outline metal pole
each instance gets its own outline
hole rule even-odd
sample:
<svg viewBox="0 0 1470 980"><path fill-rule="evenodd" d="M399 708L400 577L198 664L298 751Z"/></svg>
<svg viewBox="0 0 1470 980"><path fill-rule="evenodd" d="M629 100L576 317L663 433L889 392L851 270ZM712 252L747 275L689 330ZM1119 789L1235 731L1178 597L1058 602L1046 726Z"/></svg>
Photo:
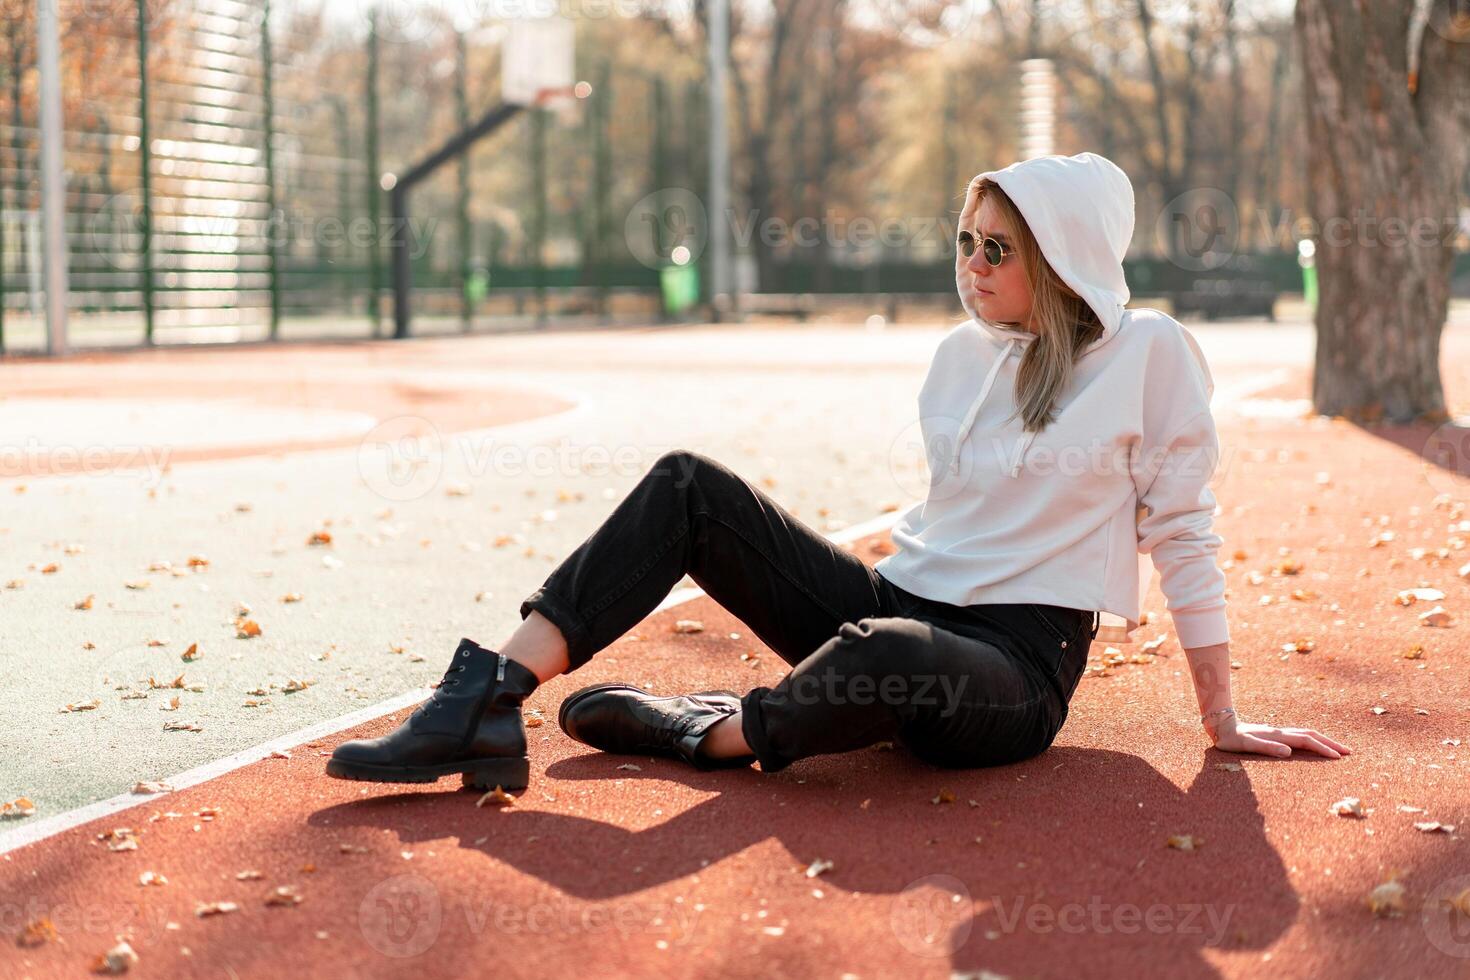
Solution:
<svg viewBox="0 0 1470 980"><path fill-rule="evenodd" d="M281 305L278 250L273 225L277 207L273 146L274 141L272 88L273 62L270 34L270 0L264 0L262 15L263 98L264 124L264 158L266 174L268 211L266 223L270 298L270 318L269 335L271 340L277 340L281 314Z"/></svg>
<svg viewBox="0 0 1470 980"><path fill-rule="evenodd" d="M147 0L137 0L140 141L141 237L139 261L139 276L145 328L144 341L146 345L154 344L155 312L152 236L151 145L148 84L150 75L148 61Z"/></svg>
<svg viewBox="0 0 1470 980"><path fill-rule="evenodd" d="M467 150L458 160L457 212L459 239L459 284L462 307L462 332L469 332L472 325L472 312L468 286L471 273L472 233L470 214L470 168L469 151ZM467 43L465 33L459 30L456 36L456 61L455 90L458 125L461 130L470 124L467 91Z"/></svg>
<svg viewBox="0 0 1470 980"><path fill-rule="evenodd" d="M379 337L382 325L381 304L382 272L381 267L381 177L379 155L379 111L378 88L379 56L378 11L376 5L370 13L368 46L367 105L367 138L369 215L372 237L368 248L369 266L369 300L368 313L372 335Z"/></svg>
<svg viewBox="0 0 1470 980"><path fill-rule="evenodd" d="M727 232L728 191L730 169L726 107L728 52L728 0L712 0L709 4L709 171L709 206L708 225L710 237L711 292L715 318L719 319L722 312L731 309L731 281L729 265L729 240Z"/></svg>
<svg viewBox="0 0 1470 980"><path fill-rule="evenodd" d="M534 281L537 301L537 325L544 325L547 317L547 288L544 258L548 213L546 170L546 111L538 107L531 112L530 122L532 127L531 152L533 215L531 239Z"/></svg>
<svg viewBox="0 0 1470 980"><path fill-rule="evenodd" d="M58 6L55 0L42 0L38 5L37 29L40 100L41 164L40 171L48 354L55 356L67 353L67 311L68 257L65 230L65 190L62 153L63 125L61 97Z"/></svg>

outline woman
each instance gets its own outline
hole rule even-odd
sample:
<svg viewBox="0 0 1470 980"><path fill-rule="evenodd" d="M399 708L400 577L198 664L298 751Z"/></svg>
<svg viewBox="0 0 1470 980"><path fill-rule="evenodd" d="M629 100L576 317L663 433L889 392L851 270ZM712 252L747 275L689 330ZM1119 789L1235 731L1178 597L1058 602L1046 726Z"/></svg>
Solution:
<svg viewBox="0 0 1470 980"><path fill-rule="evenodd" d="M572 693L561 705L559 723L571 737L605 751L666 754L704 769L759 764L771 772L802 758L893 740L926 761L949 767L989 766L1023 760L1047 749L1061 728L1104 613L1138 626L1138 553L1151 555L1196 687L1203 728L1218 749L1287 757L1295 747L1335 758L1351 750L1317 731L1244 723L1231 708L1228 632L1210 480L1219 450L1208 402L1213 383L1197 345L1175 320L1153 309L1128 310L1122 260L1133 232L1134 195L1126 174L1102 156L1035 158L975 177L969 185L957 233L956 286L969 319L942 340L920 393L921 428L931 476L927 499L907 512L891 533L898 550L871 568L799 522L771 498L715 460L690 452L666 453L594 533L519 607L523 623L497 652L462 639L443 681L398 729L384 737L340 744L326 768L329 776L393 782L421 782L458 772L470 786L524 788L529 770L520 706L537 684L578 667L648 616L686 574L794 667L776 686L659 698L629 684L597 684Z"/></svg>

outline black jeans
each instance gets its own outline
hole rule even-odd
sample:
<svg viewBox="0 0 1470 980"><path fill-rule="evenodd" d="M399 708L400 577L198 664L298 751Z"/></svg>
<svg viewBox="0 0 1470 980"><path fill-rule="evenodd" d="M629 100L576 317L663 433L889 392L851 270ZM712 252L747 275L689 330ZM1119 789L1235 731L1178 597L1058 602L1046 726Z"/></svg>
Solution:
<svg viewBox="0 0 1470 980"><path fill-rule="evenodd" d="M534 609L559 628L569 647L570 672L646 618L686 574L794 668L774 687L756 687L743 697L743 734L766 772L778 770L803 757L857 749L890 739L926 761L949 767L995 766L1031 757L1050 745L1063 723L1099 622L1093 611L1038 604L983 604L961 607L920 597L895 586L859 559L800 522L761 490L706 455L679 450L664 454L589 539L576 548L520 606L522 620Z"/></svg>

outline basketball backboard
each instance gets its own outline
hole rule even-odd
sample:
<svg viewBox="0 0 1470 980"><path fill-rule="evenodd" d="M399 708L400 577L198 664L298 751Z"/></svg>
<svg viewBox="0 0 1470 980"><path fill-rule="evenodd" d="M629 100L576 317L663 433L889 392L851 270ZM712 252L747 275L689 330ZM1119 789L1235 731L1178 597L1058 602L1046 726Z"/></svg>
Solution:
<svg viewBox="0 0 1470 980"><path fill-rule="evenodd" d="M523 17L510 19L501 52L502 70L502 100L512 104L553 108L575 101L574 24L567 18L551 16L547 17Z"/></svg>

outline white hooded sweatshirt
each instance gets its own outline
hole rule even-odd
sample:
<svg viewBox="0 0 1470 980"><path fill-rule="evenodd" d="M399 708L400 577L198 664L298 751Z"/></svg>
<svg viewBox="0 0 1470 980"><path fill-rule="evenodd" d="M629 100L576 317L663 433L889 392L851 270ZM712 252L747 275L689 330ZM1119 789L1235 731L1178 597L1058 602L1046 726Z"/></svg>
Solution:
<svg viewBox="0 0 1470 980"><path fill-rule="evenodd" d="M1197 342L1175 319L1155 309L1124 309L1130 295L1121 265L1134 228L1134 195L1127 175L1111 161L1092 153L1034 158L972 179L961 220L968 227L977 208L976 183L987 176L997 182L1019 209L1052 269L1096 311L1104 332L1077 357L1071 381L1058 397L1054 420L1040 433L1025 433L1013 391L1021 355L1036 335L985 320L969 302L970 273L957 264L957 286L969 319L942 339L919 394L920 426L931 478L927 499L908 509L891 532L898 551L876 563L875 570L908 592L955 605L1032 602L1101 612L1101 640L1125 640L1140 623L1140 587L1149 581L1146 555L1151 557L1182 648L1228 643L1224 576L1214 560L1222 539L1211 530L1217 502L1209 485L1220 454L1209 403L1214 383Z"/></svg>

